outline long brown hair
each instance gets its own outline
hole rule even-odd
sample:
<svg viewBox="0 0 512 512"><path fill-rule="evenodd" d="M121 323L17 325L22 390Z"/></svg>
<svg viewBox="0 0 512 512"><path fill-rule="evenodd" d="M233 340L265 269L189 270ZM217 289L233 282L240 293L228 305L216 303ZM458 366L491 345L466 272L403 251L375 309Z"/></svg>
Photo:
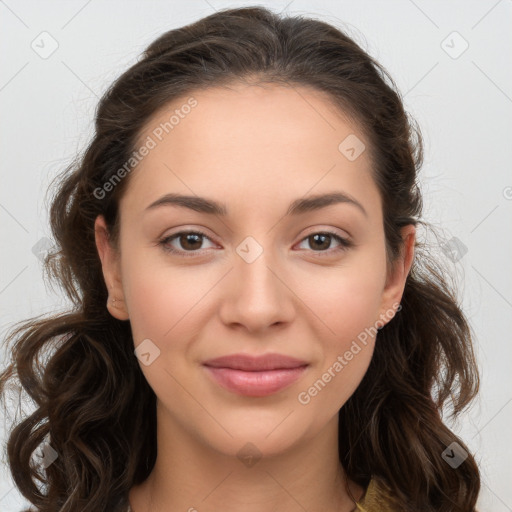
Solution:
<svg viewBox="0 0 512 512"><path fill-rule="evenodd" d="M382 198L387 257L393 263L403 250L400 228L408 224L428 224L421 220L422 204L417 175L423 160L422 136L415 122L406 114L397 87L385 69L342 31L324 22L301 16L281 16L259 6L219 11L192 24L165 33L148 46L141 59L118 78L101 99L96 113L95 134L86 151L59 176L50 211L51 226L57 249L45 261L47 274L58 282L74 304L69 312L34 318L13 328L7 339L12 360L0 376L0 397L6 395L8 381L16 377L20 394L24 389L37 405L36 410L12 428L7 445L8 461L16 487L40 512L125 512L129 489L148 478L156 459L156 397L135 360L130 324L111 317L105 306L108 296L95 243L94 222L98 215L104 215L114 243L119 229L118 205L129 178L128 174L106 193L104 185L130 160L143 127L159 109L173 99L213 86L244 80L312 87L325 93L340 110L357 122L368 140L375 181ZM417 241L415 259L406 283L399 314L379 331L372 362L360 385L339 412L339 456L348 477L364 487L373 479L381 496L399 511L474 511L480 487L479 469L467 446L442 421L443 406L451 404L451 419L463 411L477 393L479 382L468 322L458 304L455 290L440 262ZM58 457L44 470L31 464L31 456L46 438ZM456 469L448 464L442 454L455 441L469 454ZM37 358L47 352L44 366Z"/></svg>

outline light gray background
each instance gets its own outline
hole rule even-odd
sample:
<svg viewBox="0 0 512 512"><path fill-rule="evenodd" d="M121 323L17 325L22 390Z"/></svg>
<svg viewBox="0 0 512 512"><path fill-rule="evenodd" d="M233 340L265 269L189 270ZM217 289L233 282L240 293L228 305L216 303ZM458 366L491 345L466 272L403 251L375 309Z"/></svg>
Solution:
<svg viewBox="0 0 512 512"><path fill-rule="evenodd" d="M396 0L390 1L295 1L259 2L279 11L315 16L344 29L391 72L403 94L407 110L420 122L425 142L425 162L421 175L425 204L425 218L445 233L434 249L442 257L444 244L456 237L467 251L455 262L446 257L459 282L460 296L476 336L476 350L482 373L481 397L453 428L467 443L481 464L483 480L480 511L512 511L512 435L511 337L512 327L512 172L512 141L511 0L457 1ZM40 262L32 248L49 234L44 198L50 179L68 164L77 151L83 150L92 132L94 110L100 96L117 76L135 62L142 49L164 31L190 23L219 9L253 4L249 2L203 1L26 1L0 0L0 37L3 55L0 70L1 145L0 234L2 243L0 284L1 336L15 322L31 316L63 309L67 305L61 295L46 288L42 276ZM25 502L14 488L4 461L0 469L0 511L19 511ZM31 46L49 51L53 38L59 48L44 59ZM0 443L5 450L5 420L1 420ZM0 353L2 366L7 356Z"/></svg>

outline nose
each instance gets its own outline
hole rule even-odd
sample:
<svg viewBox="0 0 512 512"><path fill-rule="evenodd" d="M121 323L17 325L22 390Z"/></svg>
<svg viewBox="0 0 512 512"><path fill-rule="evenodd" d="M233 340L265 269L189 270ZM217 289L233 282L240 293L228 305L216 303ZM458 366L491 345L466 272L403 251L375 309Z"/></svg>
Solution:
<svg viewBox="0 0 512 512"><path fill-rule="evenodd" d="M254 334L265 331L272 326L282 326L291 322L296 310L295 304L297 297L293 290L293 283L289 283L290 279L274 257L272 257L271 251L262 251L260 255L252 261L244 258L235 253L233 260L234 266L225 279L227 280L220 310L220 316L225 325L241 327Z"/></svg>

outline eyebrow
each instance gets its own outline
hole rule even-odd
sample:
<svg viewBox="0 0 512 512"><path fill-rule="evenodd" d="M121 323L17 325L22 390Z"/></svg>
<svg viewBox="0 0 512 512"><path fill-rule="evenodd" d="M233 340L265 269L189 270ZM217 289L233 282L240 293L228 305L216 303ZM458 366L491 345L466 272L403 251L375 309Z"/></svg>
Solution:
<svg viewBox="0 0 512 512"><path fill-rule="evenodd" d="M348 204L356 207L367 217L368 215L362 204L348 194L341 192L334 192L325 194L319 194L297 199L291 203L286 213L286 216L297 215L321 209L336 204ZM150 210L164 206L175 206L190 209L202 213L210 214L224 217L228 215L228 211L225 205L213 200L197 196L192 196L170 193L161 197L149 205L145 210Z"/></svg>

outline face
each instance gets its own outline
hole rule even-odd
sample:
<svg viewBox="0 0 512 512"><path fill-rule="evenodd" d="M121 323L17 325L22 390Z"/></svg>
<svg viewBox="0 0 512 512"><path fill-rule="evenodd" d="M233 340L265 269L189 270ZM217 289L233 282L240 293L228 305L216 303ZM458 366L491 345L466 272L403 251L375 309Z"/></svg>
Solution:
<svg viewBox="0 0 512 512"><path fill-rule="evenodd" d="M119 254L107 244L102 216L96 222L97 243L107 285L118 306L108 308L113 316L130 322L142 372L157 396L158 406L168 425L186 432L197 442L231 456L249 441L263 454L276 454L318 435L325 428L337 428L338 411L357 388L372 358L376 328L390 321L401 297L411 261L414 232L412 225L403 231L407 240L404 260L392 271L387 268L381 198L372 177L369 153L361 144L368 145L358 127L337 113L322 93L303 87L237 85L194 93L195 107L185 108L188 96L162 109L147 125L139 140L143 144L151 139L156 143L133 171L120 204ZM272 353L290 357L302 362L290 365L274 360L273 368L259 366L241 369L242 359L220 362L216 370L204 365L216 358L232 355L260 356ZM168 194L191 196L195 201L194 208L161 199ZM310 202L289 212L296 202L338 193L338 201ZM177 108L181 114L171 129L161 130ZM225 211L214 213L199 197L217 204Z"/></svg>

